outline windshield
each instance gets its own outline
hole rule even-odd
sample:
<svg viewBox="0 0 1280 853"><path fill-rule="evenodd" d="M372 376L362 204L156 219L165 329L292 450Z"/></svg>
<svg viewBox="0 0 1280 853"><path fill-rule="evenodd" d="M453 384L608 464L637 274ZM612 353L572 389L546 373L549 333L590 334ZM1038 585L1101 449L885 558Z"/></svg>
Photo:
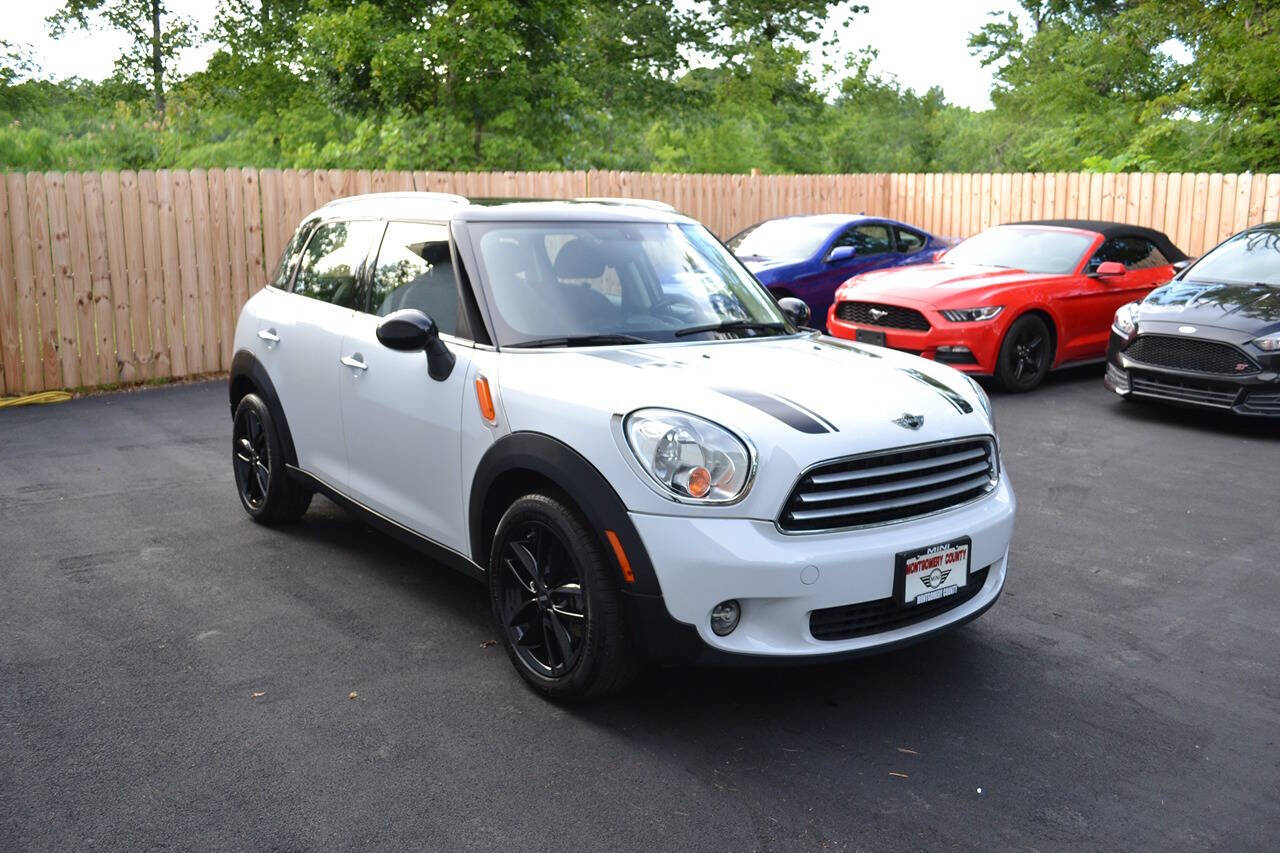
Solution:
<svg viewBox="0 0 1280 853"><path fill-rule="evenodd" d="M1096 238L1090 235L1054 229L1015 227L996 227L983 232L962 242L947 252L942 259L943 263L954 265L978 265L1011 268L1035 273L1064 274L1072 272L1079 266L1084 254Z"/></svg>
<svg viewBox="0 0 1280 853"><path fill-rule="evenodd" d="M774 335L794 332L771 297L721 244L702 226L656 223L573 222L509 223L470 223L487 286L499 346L588 345Z"/></svg>
<svg viewBox="0 0 1280 853"><path fill-rule="evenodd" d="M815 255L831 235L833 229L830 225L803 218L786 218L766 221L750 227L729 240L727 245L739 257L761 257L788 260L804 260Z"/></svg>
<svg viewBox="0 0 1280 853"><path fill-rule="evenodd" d="M1234 236L1204 256L1188 269L1183 278L1189 280L1229 283L1256 283L1280 286L1280 232L1268 229L1245 232Z"/></svg>

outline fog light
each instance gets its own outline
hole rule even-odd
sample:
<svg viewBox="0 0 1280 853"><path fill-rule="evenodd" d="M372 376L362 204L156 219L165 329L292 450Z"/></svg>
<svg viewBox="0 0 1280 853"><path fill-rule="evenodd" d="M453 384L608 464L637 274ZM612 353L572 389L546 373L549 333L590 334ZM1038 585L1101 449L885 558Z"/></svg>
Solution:
<svg viewBox="0 0 1280 853"><path fill-rule="evenodd" d="M728 600L717 605L712 609L710 619L713 632L718 636L725 636L734 631L738 624L740 617L740 604L735 600Z"/></svg>
<svg viewBox="0 0 1280 853"><path fill-rule="evenodd" d="M976 364L976 359L968 347L952 345L941 345L936 348L935 360L942 363L955 364Z"/></svg>

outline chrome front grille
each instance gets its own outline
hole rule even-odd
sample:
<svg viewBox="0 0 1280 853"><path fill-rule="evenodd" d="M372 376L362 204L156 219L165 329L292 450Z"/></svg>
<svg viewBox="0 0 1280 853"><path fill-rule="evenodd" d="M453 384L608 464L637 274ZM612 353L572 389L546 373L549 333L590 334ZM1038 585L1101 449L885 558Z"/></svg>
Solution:
<svg viewBox="0 0 1280 853"><path fill-rule="evenodd" d="M778 520L779 529L789 532L806 532L891 523L938 512L972 500L996 488L999 466L994 441L988 436L872 453L821 464L807 471L792 490Z"/></svg>

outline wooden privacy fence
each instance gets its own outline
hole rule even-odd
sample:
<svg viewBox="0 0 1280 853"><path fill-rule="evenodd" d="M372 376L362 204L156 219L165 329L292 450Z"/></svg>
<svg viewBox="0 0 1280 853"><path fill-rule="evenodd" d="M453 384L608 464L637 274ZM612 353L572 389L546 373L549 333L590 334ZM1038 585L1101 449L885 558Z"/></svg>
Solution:
<svg viewBox="0 0 1280 853"><path fill-rule="evenodd" d="M785 176L693 175L611 172L440 173L319 170L196 169L188 171L5 174L0 192L0 393L17 393L199 375L228 369L235 320L242 303L262 286L300 217L333 198L367 192L422 189L474 196L539 197L624 196L661 199L705 223L723 238L764 217L811 212L861 212L898 218L941 235L965 237L998 223L1041 218L1088 218L1124 221L1163 230L1184 250L1195 256L1244 226L1280 218L1280 175L1180 173L890 174Z"/></svg>

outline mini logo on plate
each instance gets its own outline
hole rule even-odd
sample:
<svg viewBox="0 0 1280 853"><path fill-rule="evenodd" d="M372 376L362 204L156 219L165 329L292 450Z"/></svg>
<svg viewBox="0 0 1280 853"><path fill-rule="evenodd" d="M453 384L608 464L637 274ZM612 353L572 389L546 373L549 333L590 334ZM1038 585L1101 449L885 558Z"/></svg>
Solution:
<svg viewBox="0 0 1280 853"><path fill-rule="evenodd" d="M929 574L921 577L921 582L927 587L931 589L936 589L942 585L947 579L951 571L950 567L944 569L936 566Z"/></svg>
<svg viewBox="0 0 1280 853"><path fill-rule="evenodd" d="M1180 326L1178 329L1179 332L1187 334L1193 334L1197 331L1196 327L1192 326Z"/></svg>
<svg viewBox="0 0 1280 853"><path fill-rule="evenodd" d="M889 312L886 310L878 308L870 308L868 313L873 320L879 320L887 316Z"/></svg>
<svg viewBox="0 0 1280 853"><path fill-rule="evenodd" d="M906 429L915 430L919 429L924 424L924 416L907 413L905 413L892 422Z"/></svg>

